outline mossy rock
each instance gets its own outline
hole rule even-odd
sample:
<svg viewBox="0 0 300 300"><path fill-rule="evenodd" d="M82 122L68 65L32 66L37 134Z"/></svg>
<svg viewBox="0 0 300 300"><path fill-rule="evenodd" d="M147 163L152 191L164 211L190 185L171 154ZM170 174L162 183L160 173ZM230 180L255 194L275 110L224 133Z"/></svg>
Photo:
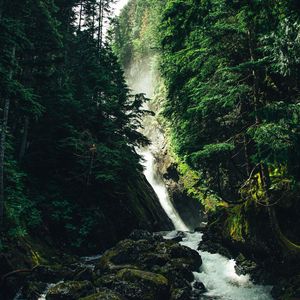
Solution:
<svg viewBox="0 0 300 300"><path fill-rule="evenodd" d="M124 268L128 265L132 265L140 269L150 270L155 265L162 266L171 260L181 259L183 263L190 267L188 268L193 271L198 271L202 263L201 258L197 251L191 249L171 241L163 241L159 240L154 242L150 242L146 239L137 241L131 240L126 240L122 241L115 247L107 251L101 258L96 268L96 273L99 274L113 270L116 270L116 266L120 266Z"/></svg>
<svg viewBox="0 0 300 300"><path fill-rule="evenodd" d="M116 275L113 273L111 274L107 274L100 276L102 277L95 278L93 282L96 287L104 287L110 289L112 287L113 283L116 279Z"/></svg>
<svg viewBox="0 0 300 300"><path fill-rule="evenodd" d="M170 300L186 300L191 298L191 291L188 289L172 289L171 296Z"/></svg>
<svg viewBox="0 0 300 300"><path fill-rule="evenodd" d="M46 299L49 300L76 300L91 294L95 292L95 290L91 283L88 281L70 281L66 282L60 283L50 288L47 294Z"/></svg>
<svg viewBox="0 0 300 300"><path fill-rule="evenodd" d="M62 280L72 277L73 273L73 272L70 268L60 265L55 265L47 266L41 265L36 267L35 266L34 270L30 276L33 282L34 281L40 281L48 283L55 283Z"/></svg>
<svg viewBox="0 0 300 300"><path fill-rule="evenodd" d="M179 260L183 263L189 266L189 268L193 271L198 271L202 264L202 261L201 257L198 252L185 246L184 246L177 244L173 244L170 248L170 255L171 259L175 260Z"/></svg>
<svg viewBox="0 0 300 300"><path fill-rule="evenodd" d="M133 281L137 280L141 282L145 282L151 284L155 286L168 286L168 281L164 276L150 272L143 271L135 269L121 269L117 274L117 278L119 278L125 280Z"/></svg>
<svg viewBox="0 0 300 300"><path fill-rule="evenodd" d="M191 270L189 270L185 264L171 261L165 265L161 267L153 268L153 270L152 271L160 274L167 278L172 287L179 288L189 288L190 286L190 282L194 281L194 276Z"/></svg>
<svg viewBox="0 0 300 300"><path fill-rule="evenodd" d="M131 264L134 265L140 263L140 258L143 253L151 252L154 248L152 244L145 240L135 241L127 239L120 242L113 248L105 252L101 258L98 265L96 267L96 271L108 271L114 269L116 264L117 265Z"/></svg>
<svg viewBox="0 0 300 300"><path fill-rule="evenodd" d="M164 300L169 299L170 293L170 289L168 280L162 275L144 271L133 269L124 269L119 271L116 275L116 280L113 285L113 289L123 295L127 298L131 300L141 300L139 299L148 300Z"/></svg>
<svg viewBox="0 0 300 300"><path fill-rule="evenodd" d="M118 293L114 292L110 290L104 290L95 294L82 298L79 299L82 300L127 300L127 299Z"/></svg>
<svg viewBox="0 0 300 300"><path fill-rule="evenodd" d="M27 282L24 286L22 290L23 290L23 293L22 293L26 298L27 299L36 299L37 297L37 295L41 295L46 289L47 288L47 284L48 283L32 281L34 282Z"/></svg>
<svg viewBox="0 0 300 300"><path fill-rule="evenodd" d="M136 269L125 268L125 269L120 270L116 273L107 274L100 277L94 281L94 285L97 287L110 289L116 291L121 294L125 296L129 299L164 299L162 298L150 298L153 297L161 297L158 295L163 295L168 294L169 287L169 283L166 277L162 275L151 272L144 271Z"/></svg>

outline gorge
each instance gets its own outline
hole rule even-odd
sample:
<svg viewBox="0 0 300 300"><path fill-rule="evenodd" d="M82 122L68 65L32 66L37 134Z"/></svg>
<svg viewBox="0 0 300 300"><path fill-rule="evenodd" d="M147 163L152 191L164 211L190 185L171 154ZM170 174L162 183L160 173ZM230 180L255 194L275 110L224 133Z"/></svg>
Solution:
<svg viewBox="0 0 300 300"><path fill-rule="evenodd" d="M300 6L297 0L234 1L218 0L0 0L0 300L243 300L300 300L300 120L300 59Z"/></svg>

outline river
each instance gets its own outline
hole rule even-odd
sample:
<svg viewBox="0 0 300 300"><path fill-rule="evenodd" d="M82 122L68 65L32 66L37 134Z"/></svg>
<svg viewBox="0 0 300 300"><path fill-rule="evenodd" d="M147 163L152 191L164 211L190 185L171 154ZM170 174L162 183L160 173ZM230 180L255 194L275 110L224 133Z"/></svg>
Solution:
<svg viewBox="0 0 300 300"><path fill-rule="evenodd" d="M267 300L272 299L270 294L271 288L270 286L257 285L252 282L249 275L238 275L235 270L235 262L232 258L231 260L219 254L214 254L203 251L199 251L197 249L202 239L202 233L198 232L191 232L180 217L173 205L161 176L155 167L155 160L154 156L149 149L142 151L143 163L145 168L144 173L148 181L152 186L158 197L161 205L172 222L174 226L175 230L167 234L164 238L169 239L174 238L179 230L186 233L181 244L190 248L198 251L203 260L203 263L199 272L194 272L195 281L202 282L208 291L199 299L212 299L235 300Z"/></svg>
<svg viewBox="0 0 300 300"><path fill-rule="evenodd" d="M205 299L238 300L268 300L272 299L271 294L272 287L254 284L251 280L250 275L238 275L235 270L235 266L236 262L216 253L215 254L197 250L202 238L202 233L198 232L192 232L190 228L184 223L169 197L168 191L162 177L155 165L155 156L159 155L160 147L164 138L154 117L152 122L149 117L145 119L143 132L153 144L139 152L143 156L144 174L158 196L161 205L172 222L175 230L167 234L164 238L169 239L175 237L178 231L184 232L185 236L181 244L197 251L202 258L203 263L199 272L194 273L195 281L202 282L208 291L198 300ZM145 67L141 70L136 66L132 66L131 71L131 78L128 82L133 91L139 93L145 93L148 98L152 98L154 93L155 80L155 76L150 68Z"/></svg>

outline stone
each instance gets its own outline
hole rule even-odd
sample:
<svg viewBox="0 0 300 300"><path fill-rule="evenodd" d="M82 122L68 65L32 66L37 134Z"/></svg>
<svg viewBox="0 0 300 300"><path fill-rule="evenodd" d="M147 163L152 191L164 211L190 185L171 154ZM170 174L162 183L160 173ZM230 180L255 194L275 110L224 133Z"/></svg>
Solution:
<svg viewBox="0 0 300 300"><path fill-rule="evenodd" d="M119 283L124 283L114 285L114 290L115 290L129 299L136 300L140 299L147 300L154 300L152 299L161 300L165 300L169 298L169 291L170 289L168 280L164 276L150 272L140 270L132 269L124 269L119 271L116 275L116 277L119 281Z"/></svg>
<svg viewBox="0 0 300 300"><path fill-rule="evenodd" d="M196 281L195 283L194 281L193 287L194 289L201 293L203 293L207 292L207 290L205 286L202 282Z"/></svg>
<svg viewBox="0 0 300 300"><path fill-rule="evenodd" d="M68 282L63 282L56 285L50 288L47 294L46 299L49 300L76 300L83 297L87 296L95 292L95 290L91 283L88 281L66 281Z"/></svg>
<svg viewBox="0 0 300 300"><path fill-rule="evenodd" d="M131 239L135 241L142 240L154 241L156 239L152 236L154 235L148 231L144 230L135 230L129 235L129 239Z"/></svg>
<svg viewBox="0 0 300 300"><path fill-rule="evenodd" d="M187 289L180 289L176 288L178 289L172 289L171 296L170 300L186 300L191 298L191 291Z"/></svg>
<svg viewBox="0 0 300 300"><path fill-rule="evenodd" d="M38 299L40 295L42 295L44 291L45 291L47 287L47 283L43 282L31 281L25 284L22 289L22 293L25 297L25 299Z"/></svg>
<svg viewBox="0 0 300 300"><path fill-rule="evenodd" d="M115 292L107 289L105 290L99 291L98 293L82 298L79 299L81 300L127 300L127 299L118 293Z"/></svg>
<svg viewBox="0 0 300 300"><path fill-rule="evenodd" d="M93 272L92 270L88 268L85 268L80 270L74 273L76 274L73 276L73 280L76 281L83 281L85 280L92 281L93 276Z"/></svg>
<svg viewBox="0 0 300 300"><path fill-rule="evenodd" d="M46 266L40 265L36 267L35 267L30 277L32 281L40 281L50 283L55 283L60 281L66 278L70 278L73 274L72 270L63 266L58 265L52 266Z"/></svg>

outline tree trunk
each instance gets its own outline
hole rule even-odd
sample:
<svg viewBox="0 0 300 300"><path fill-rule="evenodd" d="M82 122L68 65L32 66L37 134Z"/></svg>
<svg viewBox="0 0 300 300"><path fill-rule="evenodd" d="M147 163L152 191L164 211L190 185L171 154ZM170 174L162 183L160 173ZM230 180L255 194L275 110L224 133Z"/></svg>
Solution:
<svg viewBox="0 0 300 300"><path fill-rule="evenodd" d="M10 98L8 95L4 100L3 117L1 127L0 149L0 226L2 227L3 223L4 211L4 168L5 150L6 136L8 120L9 111L10 103ZM13 74L13 70L11 66L8 77L9 80L12 80ZM15 47L13 47L12 52L12 61L14 60L15 56Z"/></svg>
<svg viewBox="0 0 300 300"><path fill-rule="evenodd" d="M19 155L19 161L21 162L25 154L27 145L28 135L29 123L29 119L26 115L24 119L24 123L22 139Z"/></svg>
<svg viewBox="0 0 300 300"><path fill-rule="evenodd" d="M92 24L92 34L94 38L95 32L95 22L96 8L94 3L93 5L93 9Z"/></svg>
<svg viewBox="0 0 300 300"><path fill-rule="evenodd" d="M100 49L102 45L103 23L103 0L100 0L98 6L99 4L98 10L99 8L98 21L98 36L97 40L98 44L98 49Z"/></svg>
<svg viewBox="0 0 300 300"><path fill-rule="evenodd" d="M259 100L259 85L258 87L259 80L258 75L255 69L252 70L253 82L253 88L252 86L253 92L253 102L254 106L255 118L256 124L259 124L258 110ZM251 62L255 62L255 56L254 49L256 48L254 44L253 35L251 28L248 32L248 40L249 46L250 58Z"/></svg>
<svg viewBox="0 0 300 300"><path fill-rule="evenodd" d="M5 1L1 0L0 1L0 21L1 23L3 12L3 2Z"/></svg>
<svg viewBox="0 0 300 300"><path fill-rule="evenodd" d="M80 5L79 20L79 26L78 29L80 33L81 30L82 17L83 9L83 3L84 2L80 1Z"/></svg>
<svg viewBox="0 0 300 300"><path fill-rule="evenodd" d="M246 135L244 135L244 139L243 142L245 159L247 175L249 178L251 170L250 161L249 155L248 142Z"/></svg>

